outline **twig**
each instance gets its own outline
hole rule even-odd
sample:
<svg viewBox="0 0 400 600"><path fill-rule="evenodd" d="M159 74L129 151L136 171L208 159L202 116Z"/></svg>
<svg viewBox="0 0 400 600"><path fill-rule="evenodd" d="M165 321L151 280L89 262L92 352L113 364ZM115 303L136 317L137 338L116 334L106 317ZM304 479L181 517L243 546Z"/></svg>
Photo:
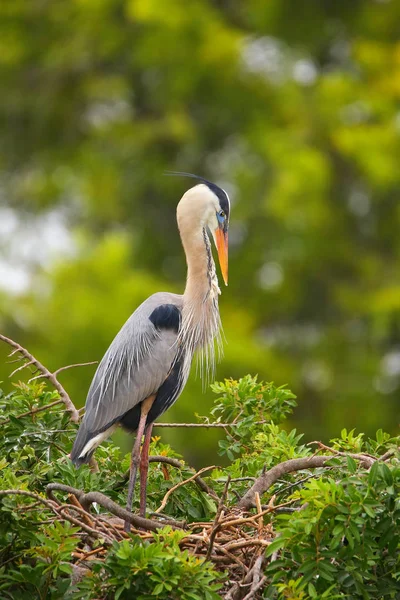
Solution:
<svg viewBox="0 0 400 600"><path fill-rule="evenodd" d="M56 503L52 500L48 500L35 493L31 492L27 490L9 489L7 490L0 490L0 496L14 495L18 495L30 497L35 499L45 505L53 512L57 512L58 507Z"/></svg>
<svg viewBox="0 0 400 600"><path fill-rule="evenodd" d="M255 495L255 501L257 512L257 513L261 513L262 511L260 496L258 492L256 492ZM261 533L264 525L262 516L260 516L258 520L258 530L259 536ZM268 508L272 508L273 504L270 505L270 502Z"/></svg>
<svg viewBox="0 0 400 600"><path fill-rule="evenodd" d="M185 464L184 462L178 459L173 458L161 455L152 455L154 456L149 456L149 463L158 462L168 464L177 468L182 468L186 465Z"/></svg>
<svg viewBox="0 0 400 600"><path fill-rule="evenodd" d="M227 497L230 480L230 476L228 476L224 488L217 510L209 540L209 544L206 555L206 560L210 559L215 538L218 532L219 528L220 518L223 513L224 503Z"/></svg>
<svg viewBox="0 0 400 600"><path fill-rule="evenodd" d="M61 398L57 400L44 406L39 407L18 415L14 415L14 418L18 419L41 412L59 404L64 403L64 402ZM10 417L0 422L0 426L6 424L10 421Z"/></svg>
<svg viewBox="0 0 400 600"><path fill-rule="evenodd" d="M253 566L247 573L243 580L240 582L236 582L228 592L226 596L225 595L225 600L238 600L242 597L243 593L243 587L249 587L252 583L256 574L257 570L262 567L259 567L259 560L263 557L258 557L258 558Z"/></svg>
<svg viewBox="0 0 400 600"><path fill-rule="evenodd" d="M81 562L87 560L91 557L102 552L103 554L105 550L101 545L100 547L96 548L95 549L88 552L81 553L81 557L77 557L79 558L76 564L78 565Z"/></svg>
<svg viewBox="0 0 400 600"><path fill-rule="evenodd" d="M255 481L256 479L256 477L250 476L246 476L248 477L243 477L231 478L231 483L245 481ZM221 483L222 483L226 481L225 477L224 479L215 479L216 482Z"/></svg>
<svg viewBox="0 0 400 600"><path fill-rule="evenodd" d="M82 506L74 494L69 494L69 498L71 505L72 505L79 508L79 509L84 510ZM89 515L85 510L83 515L82 513L82 517L85 523L90 526L93 527L93 522Z"/></svg>
<svg viewBox="0 0 400 600"><path fill-rule="evenodd" d="M390 450L388 451L377 459L379 461L384 462L393 456L394 456L395 452L395 450Z"/></svg>
<svg viewBox="0 0 400 600"><path fill-rule="evenodd" d="M152 456L149 456L149 462L158 462L168 464L177 468L183 469L186 465L186 467L194 472L194 468L187 466L184 462L174 458L168 457L161 455L156 455ZM209 485L197 474L196 475L195 481L202 490L209 495L215 500L219 502L219 497Z"/></svg>
<svg viewBox="0 0 400 600"><path fill-rule="evenodd" d="M350 457L362 462L366 468L370 468L375 461L375 459L370 456L366 454L346 452L339 451L328 446L319 441L313 441L306 444L309 446L314 445L318 445L319 449L326 450L331 452L337 456L341 456L345 457L350 456Z"/></svg>
<svg viewBox="0 0 400 600"><path fill-rule="evenodd" d="M261 512L253 515L250 517L244 517L233 519L228 516L227 520L221 523L221 527L225 529L234 526L246 524L252 524L257 527L257 520L267 514L278 511L280 509L288 506L298 501L296 499L292 499L280 504L275 506L269 506Z"/></svg>
<svg viewBox="0 0 400 600"><path fill-rule="evenodd" d="M175 490L184 485L194 480L201 474L207 471L212 470L216 468L216 466L209 466L211 467L207 467L203 468L191 477L181 482L180 482L168 490L164 497L160 506L154 513L158 513L162 511L165 507L167 503L169 497Z"/></svg>
<svg viewBox="0 0 400 600"><path fill-rule="evenodd" d="M43 375L46 378L50 381L53 386L58 392L65 406L66 411L70 413L70 419L74 422L79 422L79 414L65 389L58 381L56 376L52 373L30 353L22 346L4 335L0 334L0 339L14 348L10 356L18 351L28 362L23 366L34 365Z"/></svg>
<svg viewBox="0 0 400 600"><path fill-rule="evenodd" d="M61 372L72 368L94 365L94 364L98 364L98 361L89 361L91 362L78 363L65 366L59 368L55 371L54 371L53 375L56 376Z"/></svg>
<svg viewBox="0 0 400 600"><path fill-rule="evenodd" d="M240 423L233 423L235 422L227 423L172 423L156 422L152 427L170 427L177 428L181 427L186 428L218 428L237 427L241 425ZM258 421L253 424L256 425L264 424L270 421L265 420L261 420L263 421Z"/></svg>
<svg viewBox="0 0 400 600"><path fill-rule="evenodd" d="M245 600L250 600L255 597L256 592L265 584L267 580L267 576L263 576L257 583L256 585L252 586L250 592L242 599Z"/></svg>
<svg viewBox="0 0 400 600"><path fill-rule="evenodd" d="M294 487L296 487L307 481L312 478L315 478L316 476L315 474L311 474L293 483L288 485L282 489L276 491L276 495L281 495L285 493ZM332 468L330 467L326 467L326 471L330 470Z"/></svg>
<svg viewBox="0 0 400 600"><path fill-rule="evenodd" d="M97 538L102 538L108 545L112 544L114 540L107 534L102 531L99 531L94 528L87 525L80 520L67 513L68 510L72 509L76 510L78 507L66 506L58 507L59 515L65 519L76 525L87 533Z"/></svg>
<svg viewBox="0 0 400 600"><path fill-rule="evenodd" d="M29 361L28 362L21 365L12 371L12 372L9 376L10 378L14 376L16 373L33 364L34 364L34 359L33 359Z"/></svg>

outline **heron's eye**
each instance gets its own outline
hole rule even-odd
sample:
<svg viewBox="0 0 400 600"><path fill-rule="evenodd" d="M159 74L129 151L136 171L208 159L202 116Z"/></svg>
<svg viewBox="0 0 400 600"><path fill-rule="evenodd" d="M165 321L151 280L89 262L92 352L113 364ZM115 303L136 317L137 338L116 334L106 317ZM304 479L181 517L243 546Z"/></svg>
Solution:
<svg viewBox="0 0 400 600"><path fill-rule="evenodd" d="M226 216L224 211L222 210L217 213L217 218L220 223L223 223L225 220Z"/></svg>

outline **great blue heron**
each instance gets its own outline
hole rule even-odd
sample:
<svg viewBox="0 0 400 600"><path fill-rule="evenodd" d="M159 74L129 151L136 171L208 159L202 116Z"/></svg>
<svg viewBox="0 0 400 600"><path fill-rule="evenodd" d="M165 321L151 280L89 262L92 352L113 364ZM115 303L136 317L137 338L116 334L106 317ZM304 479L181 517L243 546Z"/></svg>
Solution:
<svg viewBox="0 0 400 600"><path fill-rule="evenodd" d="M84 416L79 428L70 457L76 466L89 461L97 446L109 436L119 424L137 434L132 453L128 493L127 510L131 510L137 470L140 463L140 515L145 515L149 443L154 421L176 401L187 381L193 356L196 350L200 352L200 363L204 371L213 371L215 360L214 342L221 342L221 324L218 303L219 288L208 235L209 231L217 248L222 275L226 285L228 277L228 232L230 205L227 193L216 185L202 178L183 173L201 181L185 193L177 206L177 221L187 263L187 282L183 296L166 292L155 293L141 304L122 327L99 364L88 393ZM141 455L140 450L143 433L145 435Z"/></svg>

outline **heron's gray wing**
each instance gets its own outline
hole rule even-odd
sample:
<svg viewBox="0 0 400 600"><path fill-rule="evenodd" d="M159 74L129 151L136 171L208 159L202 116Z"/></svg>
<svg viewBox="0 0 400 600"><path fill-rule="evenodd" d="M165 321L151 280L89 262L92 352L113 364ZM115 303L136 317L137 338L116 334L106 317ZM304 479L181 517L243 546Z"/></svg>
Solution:
<svg viewBox="0 0 400 600"><path fill-rule="evenodd" d="M148 298L131 316L114 339L98 367L89 390L86 404L84 422L86 430L95 433L103 431L109 427L128 411L149 396L156 393L166 378L174 361L177 350L176 340L179 326L180 310L180 295L159 293Z"/></svg>

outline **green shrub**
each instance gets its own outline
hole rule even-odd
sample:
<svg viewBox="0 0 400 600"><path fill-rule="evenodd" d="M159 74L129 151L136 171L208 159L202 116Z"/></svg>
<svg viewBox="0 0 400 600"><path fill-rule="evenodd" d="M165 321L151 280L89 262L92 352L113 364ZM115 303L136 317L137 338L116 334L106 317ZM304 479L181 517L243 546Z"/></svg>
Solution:
<svg viewBox="0 0 400 600"><path fill-rule="evenodd" d="M212 551L206 561L204 547L197 551L186 543L190 528L212 527L214 519L219 518L218 499L223 496L226 516L265 470L278 469L288 460L301 459L302 468L278 475L260 497L264 508L262 543L267 547L262 567L263 585L254 598L309 600L317 598L356 600L394 599L400 597L400 479L399 440L379 430L373 440L344 429L329 447L303 444L301 434L284 428L284 421L296 405L294 395L286 388L260 382L248 375L238 381L230 380L212 385L217 397L210 419L202 417L203 423L224 424L220 450L231 462L224 468L215 468L203 475L206 489L191 479L195 471L183 462L174 465L155 462L150 465L148 491L148 515L159 507L167 491L178 484L163 509L163 515L188 524L186 531L164 527L155 533L111 541L100 527L92 536L79 521L68 520L63 513L52 513L45 487L50 483L64 484L85 492L100 491L121 506L125 504L129 455L123 457L112 441L103 444L95 453L100 472L93 472L86 466L75 470L68 458L76 430L58 400L57 393L49 391L45 383L19 384L8 394L0 393L1 435L0 446L0 597L6 599L118 599L213 600L224 597L243 576L237 564L218 561L221 555ZM156 436L152 442L151 453L175 460L180 457ZM258 546L235 555L251 568L260 550ZM231 534L247 540L262 535L246 525ZM328 457L323 466L309 469L306 462L322 452ZM108 512L97 506L90 518L106 517ZM58 492L58 502L70 502L67 492ZM94 553L90 560L82 559L88 551Z"/></svg>

